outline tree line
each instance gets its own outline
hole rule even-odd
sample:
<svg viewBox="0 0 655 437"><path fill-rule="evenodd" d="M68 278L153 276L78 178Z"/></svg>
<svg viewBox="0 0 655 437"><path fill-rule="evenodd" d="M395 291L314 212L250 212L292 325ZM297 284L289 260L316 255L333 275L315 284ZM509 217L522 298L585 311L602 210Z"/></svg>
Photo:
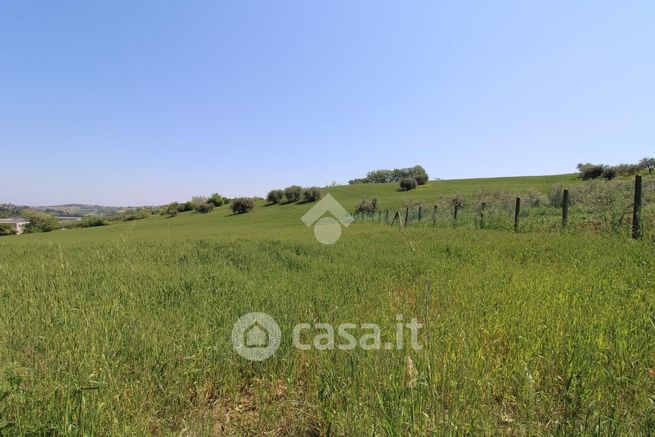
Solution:
<svg viewBox="0 0 655 437"><path fill-rule="evenodd" d="M382 169L369 171L366 176L367 177L353 179L348 182L350 184L367 184L390 183L398 183L404 179L415 179L418 186L419 185L423 185L428 181L429 177L425 169L420 164L412 167L395 169Z"/></svg>
<svg viewBox="0 0 655 437"><path fill-rule="evenodd" d="M580 163L576 166L579 173L580 178L584 180L589 180L601 178L608 180L611 180L618 176L630 176L638 174L643 170L647 170L649 174L652 174L653 170L655 170L655 158L648 157L641 159L638 163L632 164L622 164L611 166L603 164Z"/></svg>

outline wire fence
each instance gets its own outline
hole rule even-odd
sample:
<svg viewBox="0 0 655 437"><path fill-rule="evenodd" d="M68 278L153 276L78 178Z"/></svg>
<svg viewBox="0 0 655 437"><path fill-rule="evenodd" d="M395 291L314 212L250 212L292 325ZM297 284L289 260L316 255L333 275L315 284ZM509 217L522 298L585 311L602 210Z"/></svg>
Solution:
<svg viewBox="0 0 655 437"><path fill-rule="evenodd" d="M586 232L618 235L639 239L646 238L655 241L655 179L644 180L638 175L634 181L594 181L569 188L562 185L554 186L548 195L537 193L530 193L517 196L507 191L484 191L468 197L462 196L443 197L431 203L423 201L408 201L399 209L379 209L353 212L356 221L377 223L396 226L457 227L503 230L517 232Z"/></svg>

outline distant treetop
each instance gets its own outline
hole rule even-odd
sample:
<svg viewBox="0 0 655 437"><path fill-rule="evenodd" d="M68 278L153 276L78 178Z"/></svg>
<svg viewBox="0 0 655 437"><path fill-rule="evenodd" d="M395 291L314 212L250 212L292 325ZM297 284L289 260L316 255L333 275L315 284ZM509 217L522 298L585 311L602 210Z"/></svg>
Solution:
<svg viewBox="0 0 655 437"><path fill-rule="evenodd" d="M374 170L367 173L366 177L354 179L349 181L349 184L396 183L403 179L412 178L416 180L418 185L423 185L428 181L429 177L425 169L420 164L412 167L396 169L391 170L387 169Z"/></svg>

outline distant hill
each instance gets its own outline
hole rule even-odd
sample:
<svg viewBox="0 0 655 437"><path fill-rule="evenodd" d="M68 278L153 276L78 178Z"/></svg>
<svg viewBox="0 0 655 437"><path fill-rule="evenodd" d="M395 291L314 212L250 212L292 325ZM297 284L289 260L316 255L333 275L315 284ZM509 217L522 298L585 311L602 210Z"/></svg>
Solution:
<svg viewBox="0 0 655 437"><path fill-rule="evenodd" d="M21 210L29 208L45 212L54 216L63 217L77 217L89 215L109 216L136 209L138 207L114 207L97 205L75 204L54 205L44 206L33 206L6 204L0 204L0 218L5 218L19 216Z"/></svg>
<svg viewBox="0 0 655 437"><path fill-rule="evenodd" d="M130 207L113 207L97 205L73 204L67 204L63 205L36 206L31 208L45 212L49 214L64 217L79 216L92 215L107 216L122 212L133 208Z"/></svg>

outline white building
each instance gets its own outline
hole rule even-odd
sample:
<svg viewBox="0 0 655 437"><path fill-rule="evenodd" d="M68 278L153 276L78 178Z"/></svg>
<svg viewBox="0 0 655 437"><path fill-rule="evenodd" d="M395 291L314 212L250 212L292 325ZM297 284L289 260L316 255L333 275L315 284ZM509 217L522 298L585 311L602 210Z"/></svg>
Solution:
<svg viewBox="0 0 655 437"><path fill-rule="evenodd" d="M30 223L28 221L22 218L11 218L7 219L0 219L0 225L9 225L17 234L21 234L26 226Z"/></svg>

